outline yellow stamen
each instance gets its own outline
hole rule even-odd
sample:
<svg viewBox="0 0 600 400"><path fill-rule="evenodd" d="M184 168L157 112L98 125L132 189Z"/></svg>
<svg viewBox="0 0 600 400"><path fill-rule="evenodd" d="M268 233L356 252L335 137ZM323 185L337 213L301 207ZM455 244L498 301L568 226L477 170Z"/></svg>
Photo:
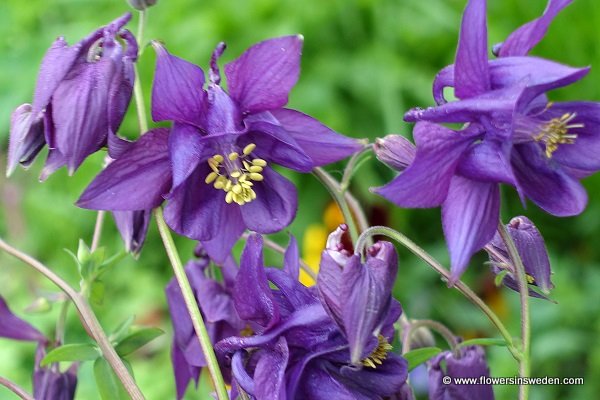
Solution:
<svg viewBox="0 0 600 400"><path fill-rule="evenodd" d="M252 172L249 175L250 179L256 181L261 181L265 178L260 173Z"/></svg>
<svg viewBox="0 0 600 400"><path fill-rule="evenodd" d="M378 337L378 344L374 351L367 357L362 360L362 364L367 367L374 368L382 364L387 357L387 353L392 349L392 347L384 336L380 334Z"/></svg>
<svg viewBox="0 0 600 400"><path fill-rule="evenodd" d="M209 173L209 176L208 174L205 180L205 183L208 184L212 183L218 177L218 173L213 171L214 172Z"/></svg>
<svg viewBox="0 0 600 400"><path fill-rule="evenodd" d="M227 192L225 199L226 203L230 204L231 202L232 204L233 198L233 192L229 191L230 192Z"/></svg>
<svg viewBox="0 0 600 400"><path fill-rule="evenodd" d="M264 167L258 166L251 166L248 170L251 172L255 172L257 173L262 172L263 168Z"/></svg>
<svg viewBox="0 0 600 400"><path fill-rule="evenodd" d="M578 134L569 133L569 129L585 127L582 123L570 124L570 122L576 117L576 113L564 113L561 117L552 119L542 126L540 132L534 136L534 141L541 141L545 143L545 153L547 158L551 158L553 153L558 149L560 144L574 144Z"/></svg>
<svg viewBox="0 0 600 400"><path fill-rule="evenodd" d="M229 175L233 178L239 178L241 175L241 171L237 170L233 172Z"/></svg>
<svg viewBox="0 0 600 400"><path fill-rule="evenodd" d="M218 154L217 154L212 157L212 159L213 159L218 163L220 163L224 161L224 159L222 155Z"/></svg>
<svg viewBox="0 0 600 400"><path fill-rule="evenodd" d="M263 167L267 165L267 162L265 160L261 159L253 159L252 162L252 164L256 166L260 166Z"/></svg>
<svg viewBox="0 0 600 400"><path fill-rule="evenodd" d="M535 278L531 275L530 274L526 274L526 279L528 284L535 284Z"/></svg>
<svg viewBox="0 0 600 400"><path fill-rule="evenodd" d="M231 161L235 161L239 158L239 154L236 152L232 152L228 155L228 159Z"/></svg>
<svg viewBox="0 0 600 400"><path fill-rule="evenodd" d="M244 147L243 152L244 155L248 155L254 151L256 147L256 144L252 143L251 143Z"/></svg>

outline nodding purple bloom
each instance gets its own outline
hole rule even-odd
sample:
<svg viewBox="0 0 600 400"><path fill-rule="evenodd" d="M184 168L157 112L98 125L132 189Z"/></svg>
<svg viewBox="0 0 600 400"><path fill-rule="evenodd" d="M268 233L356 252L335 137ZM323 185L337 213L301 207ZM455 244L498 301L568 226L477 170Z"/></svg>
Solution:
<svg viewBox="0 0 600 400"><path fill-rule="evenodd" d="M195 252L198 258L189 262L186 266L185 270L202 314L212 343L227 337L241 335L247 328L247 324L240 319L233 305L233 287L238 268L230 256L221 267L223 283L218 282L213 278L207 276L211 261L207 256L202 246L198 246ZM178 399L183 397L191 379L198 383L201 368L207 365L196 335L177 281L173 278L165 288L174 330L174 335L172 347L172 359ZM230 381L230 370L223 369L226 380Z"/></svg>
<svg viewBox="0 0 600 400"><path fill-rule="evenodd" d="M308 288L298 282L298 256L296 244L292 241L286 253L284 269L265 268L262 259L262 240L260 236L250 236L243 253L235 289L235 306L240 317L254 324L254 335L247 337L230 337L216 344L215 348L223 364L231 365L235 384L257 400L294 398L327 399L383 399L400 391L407 377L407 365L404 359L390 351L394 332L393 324L400 317L401 307L384 288L379 287L376 282L379 271L384 275L389 254L386 246L380 244L372 250L371 258L376 258L381 262L371 262L368 268L358 264L365 272L351 267L356 263L349 256L347 267L353 270L346 277L353 280L360 293L348 299L355 307L372 306L374 311L354 308L355 315L350 315L351 309L335 305L346 292L342 289L336 293L330 292L325 296L318 296L316 287ZM325 278L330 288L339 286L340 278L332 271ZM342 310L341 314L328 314L320 297L327 297L329 310L333 308ZM383 290L375 293L365 286L366 281ZM354 349L360 349L358 360L352 360ZM369 339L365 344L360 340L363 336ZM337 253L329 258L334 264ZM342 272L336 262L338 276ZM365 300L367 295L375 300ZM379 296L387 296L383 302Z"/></svg>
<svg viewBox="0 0 600 400"><path fill-rule="evenodd" d="M458 280L468 265L470 257L492 239L499 219L499 182L515 186L523 200L527 197L546 211L557 216L577 215L586 207L587 195L579 179L600 169L600 137L597 133L600 123L600 103L585 102L549 103L545 95L547 91L573 83L587 74L589 68L573 68L526 54L542 37L552 19L569 1L550 1L545 15L512 33L500 50L501 58L489 61L487 53L486 0L470 0L464 13L455 64L443 69L434 81L434 97L439 105L431 108L410 110L405 116L406 121L416 121L414 134L417 150L414 161L402 174L389 184L375 191L400 206L424 208L442 206L443 228L450 252L452 276L450 284ZM446 85L454 88L457 101L447 103L443 96L443 89ZM455 131L436 123L466 123L462 130Z"/></svg>
<svg viewBox="0 0 600 400"><path fill-rule="evenodd" d="M467 385L455 384L451 379L462 378L490 378L489 368L485 358L485 352L481 346L460 347L458 356L449 351L442 352L428 363L429 377L429 400L494 400L494 395L492 386L488 384L479 384ZM450 383L444 381L444 377L451 377Z"/></svg>
<svg viewBox="0 0 600 400"><path fill-rule="evenodd" d="M533 223L526 217L520 216L512 219L506 227L509 234L514 242L525 269L528 284L538 287L543 295L529 288L529 295L535 297L548 299L544 294L548 294L554 286L551 281L551 270L548 255L542 235ZM505 244L497 232L492 241L486 247L494 273L505 273L502 282L505 286L513 290L518 291L518 286L515 276L516 272L515 267L510 258Z"/></svg>
<svg viewBox="0 0 600 400"><path fill-rule="evenodd" d="M59 371L58 364L53 364L47 367L41 367L40 363L46 353L46 348L50 341L39 331L28 323L20 319L12 313L4 299L0 295L0 337L23 341L33 341L38 343L38 347L36 351L35 366L33 377L33 395L36 400L73 400L77 383L77 363L73 364L67 371L63 373Z"/></svg>
<svg viewBox="0 0 600 400"><path fill-rule="evenodd" d="M297 210L297 195L295 186L271 167L275 164L301 172L309 172L312 168L340 160L359 150L361 146L357 141L341 136L311 117L285 107L289 93L299 77L301 51L303 40L301 36L288 36L269 40L254 45L237 59L225 65L228 93L220 85L221 77L217 62L226 47L223 43L217 46L211 59L208 85L202 69L169 53L160 43L153 43L157 53L157 63L152 96L152 114L155 121L173 120L172 132L159 143L136 146L122 156L122 166L133 172L125 177L116 162L109 166L88 188L79 201L80 206L94 209L135 210L158 206L166 195L165 219L173 230L188 237L201 241L213 259L223 261L245 228L261 233L277 232L291 223ZM161 173L149 159L159 158L167 160ZM110 193L103 192L110 187Z"/></svg>
<svg viewBox="0 0 600 400"><path fill-rule="evenodd" d="M383 138L377 138L374 147L374 152L379 161L400 172L406 169L414 160L416 152L415 146L406 138L400 135L388 135Z"/></svg>
<svg viewBox="0 0 600 400"><path fill-rule="evenodd" d="M69 46L63 38L59 37L47 52L42 62L32 104L22 104L12 114L7 175L11 174L19 163L25 167L30 165L45 144L49 149L48 157L40 179L44 180L57 169L66 164L70 174L74 172L84 159L104 146L108 146L111 155L118 154L127 143L115 135L122 121L131 97L134 79L133 63L137 60L138 47L135 39L129 31L122 29L132 16L128 13L106 26L97 30L73 46ZM126 44L125 50L122 43Z"/></svg>

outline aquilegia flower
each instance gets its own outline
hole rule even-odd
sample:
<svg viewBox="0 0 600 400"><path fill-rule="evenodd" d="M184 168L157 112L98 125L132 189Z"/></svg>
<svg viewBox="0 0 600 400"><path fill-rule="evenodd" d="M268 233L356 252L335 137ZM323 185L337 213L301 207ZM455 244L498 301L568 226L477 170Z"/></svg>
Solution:
<svg viewBox="0 0 600 400"><path fill-rule="evenodd" d="M299 77L302 36L288 36L257 43L225 67L229 93L220 86L221 77L217 62L226 46L221 43L213 52L207 88L202 69L169 53L161 44L155 42L157 61L153 90L152 114L155 121L172 120L173 124L170 134L149 132L95 179L80 198L78 205L85 208L115 210L137 210L157 207L166 195L165 219L173 230L188 237L201 241L212 258L223 262L234 244L246 228L259 233L271 233L281 230L293 220L297 207L297 195L294 185L271 168L274 163L301 172L308 172L314 167L340 160L359 150L361 146L357 141L341 136L307 115L284 107L288 100L288 94Z"/></svg>
<svg viewBox="0 0 600 400"><path fill-rule="evenodd" d="M247 329L247 324L240 319L234 307L232 295L234 283L238 268L232 257L228 258L220 268L223 278L223 284L206 275L211 261L200 244L195 251L198 258L188 262L185 268L186 273L204 319L211 342L215 343L224 338L242 334ZM172 349L172 360L177 391L177 398L181 399L184 395L190 380L194 379L197 385L200 374L201 368L207 365L177 281L173 278L166 287L166 293L174 330ZM230 381L230 370L222 369L226 380Z"/></svg>
<svg viewBox="0 0 600 400"><path fill-rule="evenodd" d="M461 347L458 351L460 357L449 351L445 351L439 354L433 359L427 363L429 372L429 400L494 400L494 395L492 386L484 381L478 384L457 384L453 380L457 378L467 378L484 379L490 377L489 368L486 361L484 349L480 346L470 346L466 347ZM448 377L452 380L446 381Z"/></svg>
<svg viewBox="0 0 600 400"><path fill-rule="evenodd" d="M234 381L243 390L257 400L294 398L319 399L384 399L400 391L407 377L407 364L403 358L390 351L394 332L393 324L401 315L401 306L391 296L391 282L382 280L395 277L397 257L387 243L378 243L370 251L366 266L361 263L358 255L350 256L336 247L325 250L322 264L329 272L318 283L324 290L318 296L316 287L307 288L298 282L298 254L291 245L286 254L284 269L265 268L262 259L262 240L260 236L250 236L243 253L234 293L235 307L242 319L254 323L254 335L246 337L230 337L216 344L215 349L223 364L231 363ZM342 277L342 270L336 260L347 261ZM349 296L347 288L353 284L356 293Z"/></svg>
<svg viewBox="0 0 600 400"><path fill-rule="evenodd" d="M528 284L539 288L542 294L529 288L529 295L534 297L547 298L544 294L548 294L554 286L551 281L551 270L548 255L542 235L533 223L526 217L520 216L512 219L506 228L513 241L525 268ZM516 280L516 271L508 253L506 246L499 234L497 232L492 241L486 247L494 273L498 274L503 273L502 283L507 287L518 292L518 284Z"/></svg>
<svg viewBox="0 0 600 400"><path fill-rule="evenodd" d="M444 232L450 252L452 275L451 283L459 279L472 255L491 240L498 223L500 206L499 182L515 186L524 202L526 196L546 211L557 216L577 215L585 208L587 196L579 179L600 169L600 137L597 133L600 111L600 103L587 102L548 103L545 92L575 82L587 74L589 68L572 68L526 54L542 37L550 21L569 1L551 1L544 16L522 27L510 35L499 51L502 57L496 60L487 60L486 0L470 0L464 13L455 64L443 69L434 82L434 96L439 106L426 109L412 109L404 116L407 121L418 121L413 131L417 149L414 161L402 174L389 184L375 191L401 207L435 207L441 205ZM446 103L441 90L446 86L454 87L458 101ZM466 123L462 130L456 131L435 123Z"/></svg>
<svg viewBox="0 0 600 400"><path fill-rule="evenodd" d="M7 174L11 174L19 163L25 167L30 165L44 145L48 145L49 153L40 179L44 180L57 169L66 164L70 174L74 172L86 157L107 145L111 156L116 157L128 143L115 136L130 101L134 79L133 63L137 60L138 46L133 35L122 27L132 18L128 13L106 26L97 30L73 46L69 46L63 38L59 37L48 51L42 61L32 104L23 104L14 111L11 121Z"/></svg>
<svg viewBox="0 0 600 400"><path fill-rule="evenodd" d="M42 333L28 323L20 319L12 313L4 299L0 295L0 337L23 341L33 341L38 343L35 360L35 367L33 375L33 395L36 400L73 400L77 383L77 363L74 363L66 372L60 372L57 364L52 364L44 368L39 364L46 353L46 348L50 342Z"/></svg>

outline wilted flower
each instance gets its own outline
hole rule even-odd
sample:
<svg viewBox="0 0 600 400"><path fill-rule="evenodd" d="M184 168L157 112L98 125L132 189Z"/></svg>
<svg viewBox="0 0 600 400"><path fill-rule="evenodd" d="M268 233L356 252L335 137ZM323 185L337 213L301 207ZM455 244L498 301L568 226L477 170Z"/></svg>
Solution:
<svg viewBox="0 0 600 400"><path fill-rule="evenodd" d="M365 324L345 327L331 317L334 317L342 323L355 323L356 319L343 313L330 316L325 310L314 287L308 288L298 282L298 258L293 246L286 254L284 269L264 268L262 260L262 241L260 236L251 236L244 250L235 289L235 307L241 317L256 324L253 336L227 338L218 343L215 348L223 363L230 359L234 379L238 386L257 400L293 398L328 399L383 398L399 392L407 378L407 365L405 360L390 351L394 331L393 324L401 313L400 305L387 294L387 299L382 302L369 290L365 290L376 300L365 302L362 292L352 304L363 306L367 304L374 306L376 311L363 310ZM372 276L379 276L375 269L382 273L374 261L365 273L355 271L349 275L357 286L366 289L362 283L378 281ZM370 257L387 259L386 250L377 248ZM328 303L335 308L339 301L340 292ZM360 348L360 356L355 364L351 358ZM363 344L363 336L373 339ZM364 335L369 326L373 330Z"/></svg>
<svg viewBox="0 0 600 400"><path fill-rule="evenodd" d="M153 89L152 115L155 121L172 120L174 124L169 137L163 136L147 139L123 154L121 158L107 167L86 190L78 203L83 208L117 210L139 210L158 206L166 193L169 201L165 208L165 218L170 227L178 233L201 241L213 259L223 261L234 244L246 228L259 233L271 233L281 230L293 220L298 205L295 186L271 168L273 163L302 172L308 172L314 167L340 160L359 150L361 146L357 141L339 135L311 117L294 110L283 108L287 102L289 92L298 79L302 40L302 36L287 36L258 43L225 67L229 93L225 92L220 85L221 78L217 62L226 46L220 43L213 53L207 88L203 89L205 82L204 72L199 67L172 55L159 43L153 43L158 56Z"/></svg>
<svg viewBox="0 0 600 400"><path fill-rule="evenodd" d="M94 32L75 45L69 46L61 36L56 40L43 59L32 104L24 104L17 108L12 115L8 160L7 175L11 174L19 163L26 167L30 165L43 146L48 144L49 152L41 177L42 181L62 165L67 165L70 173L74 172L86 157L107 145L111 154L116 155L124 148L125 142L116 136L131 97L134 79L133 63L137 60L138 46L132 34L122 28L131 18L131 14L126 14ZM126 49L121 45L126 42Z"/></svg>
<svg viewBox="0 0 600 400"><path fill-rule="evenodd" d="M238 269L233 260L230 256L221 268L224 281L220 283L206 275L211 262L200 245L196 250L197 259L187 263L185 270L202 314L212 343L227 337L238 335L246 328L246 324L238 316L233 304L232 294L234 282ZM194 379L197 385L201 368L207 365L206 361L196 335L177 281L173 278L169 283L166 289L166 293L174 330L174 335L172 347L172 359L178 399L182 399L190 380ZM230 370L222 369L226 379L230 381Z"/></svg>
<svg viewBox="0 0 600 400"><path fill-rule="evenodd" d="M489 370L485 357L485 352L481 346L460 347L458 356L449 351L442 352L428 363L429 377L429 400L494 400L494 395L492 386L488 384L475 384L461 385L454 382L455 378L474 378L478 379L490 377ZM449 382L443 379L449 377Z"/></svg>
<svg viewBox="0 0 600 400"><path fill-rule="evenodd" d="M554 286L551 281L551 271L548 255L543 238L536 226L526 217L520 216L512 219L506 227L509 234L514 242L525 269L528 284L538 287L544 294L548 294ZM486 248L489 255L493 271L497 274L504 273L502 284L518 292L518 284L516 280L516 269L510 258L505 244L497 232L493 239ZM545 296L529 288L529 296L545 298Z"/></svg>
<svg viewBox="0 0 600 400"><path fill-rule="evenodd" d="M426 109L413 109L404 116L407 121L418 121L414 129L417 151L414 161L400 176L376 192L402 207L435 207L441 205L444 232L450 252L452 275L451 283L459 279L473 253L480 249L492 239L499 219L499 182L516 187L522 199L529 198L546 211L557 216L578 215L586 205L587 195L578 180L600 169L600 160L596 155L600 149L600 136L596 134L600 104L587 102L548 103L544 94L549 90L570 84L582 78L589 70L568 67L551 61L525 55L541 38L549 22L568 2L551 2L544 16L512 34L503 46L502 57L496 60L487 60L486 0L470 0L465 10L455 64L443 69L434 81L434 96L439 106ZM447 103L443 96L443 89L446 85L454 87L458 101ZM466 123L464 129L456 131L434 123Z"/></svg>

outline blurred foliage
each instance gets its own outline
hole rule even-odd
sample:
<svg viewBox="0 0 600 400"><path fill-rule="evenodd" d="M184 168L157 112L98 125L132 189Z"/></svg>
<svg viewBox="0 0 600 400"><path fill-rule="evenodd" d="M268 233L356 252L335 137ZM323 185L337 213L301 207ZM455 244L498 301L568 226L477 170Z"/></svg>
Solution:
<svg viewBox="0 0 600 400"><path fill-rule="evenodd" d="M164 41L171 52L206 68L213 47L222 40L229 45L222 62L232 60L253 42L280 35L302 33L305 38L301 79L291 95L290 105L316 117L347 136L373 138L396 132L410 137L411 126L402 122L403 112L410 107L431 105L431 81L438 70L453 60L463 0L245 0L231 1L161 0L150 12L145 37ZM503 219L523 213L536 222L546 239L553 261L556 304L532 299L533 337L533 376L585 376L585 386L545 386L532 388L531 399L596 398L600 386L600 352L600 247L595 243L600 234L600 176L585 180L591 200L588 208L580 217L559 219L546 215L530 204L524 210L512 188L504 192ZM101 167L103 153L90 158L72 178L62 169L41 185L37 181L44 154L27 173L19 169L9 181L0 173L0 235L46 263L72 283L77 284L77 267L64 249L76 251L79 238L90 242L96 213L74 207L73 202ZM18 105L31 100L40 59L55 37L62 35L71 43L128 10L125 0L4 0L0 1L0 165L5 164L10 112ZM136 324L161 328L168 333L129 357L136 377L148 399L175 398L169 359L170 324L163 289L172 275L154 225L139 259L127 258L105 276L106 300L96 310L105 329L111 331L129 316L136 315ZM401 249L401 265L396 294L411 318L437 318L465 337L496 335L488 321L455 291L448 289L426 265ZM355 176L352 189L365 206L373 223L389 225L403 231L447 264L447 258L437 210L399 210L368 192L369 187L381 185L393 177L393 172L372 160ZM545 39L533 53L573 65L600 65L598 30L600 23L600 3L594 0L578 0L557 18ZM21 263L0 253L0 292L19 316L40 292L57 291L48 282ZM517 294L495 288L483 255L474 258L465 278L495 309L515 334L519 331ZM546 1L489 0L490 43L497 43L520 24L540 15ZM289 231L301 239L307 227L322 224L323 214L330 199L311 175L288 174L301 187L299 215ZM0 340L0 373L29 389L34 345ZM600 71L595 68L584 81L551 94L552 100L600 100ZM489 348L488 355L493 376L515 376L516 364L504 348ZM91 363L84 363L79 372L78 399L98 399ZM148 48L139 62L148 106L154 64L154 53ZM24 316L28 321L51 336L59 308L55 307L50 313ZM110 255L119 252L123 245L109 217L101 240ZM67 342L85 341L85 334L71 308L67 326ZM138 133L132 106L120 133L133 139ZM192 255L193 243L183 237L176 240L183 260ZM188 391L188 399L208 398L209 385L204 375L198 392ZM494 389L499 399L515 399L516 387L499 386ZM0 399L13 397L0 387ZM285 244L286 236L282 233L275 238ZM339 177L339 165L331 172ZM135 32L137 19L129 27Z"/></svg>

